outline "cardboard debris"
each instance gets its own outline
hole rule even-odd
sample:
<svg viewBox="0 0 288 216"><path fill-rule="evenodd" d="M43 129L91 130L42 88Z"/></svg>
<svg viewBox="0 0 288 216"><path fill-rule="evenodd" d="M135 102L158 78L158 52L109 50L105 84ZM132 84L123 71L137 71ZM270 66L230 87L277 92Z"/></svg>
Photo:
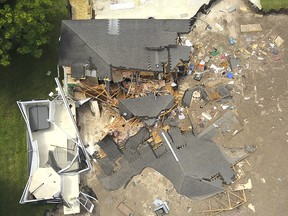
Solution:
<svg viewBox="0 0 288 216"><path fill-rule="evenodd" d="M277 55L273 55L272 57L273 61L277 61L281 60L281 57L278 53Z"/></svg>
<svg viewBox="0 0 288 216"><path fill-rule="evenodd" d="M274 40L274 44L278 47L279 47L283 44L284 40L279 36L277 36Z"/></svg>
<svg viewBox="0 0 288 216"><path fill-rule="evenodd" d="M255 32L263 31L262 30L262 28L260 24L250 24L246 25L242 25L240 26L241 30L242 33Z"/></svg>
<svg viewBox="0 0 288 216"><path fill-rule="evenodd" d="M248 208L251 209L255 214L256 210L255 212L255 206L253 204L249 203Z"/></svg>
<svg viewBox="0 0 288 216"><path fill-rule="evenodd" d="M245 6L241 6L239 9L243 12L248 12L250 10Z"/></svg>

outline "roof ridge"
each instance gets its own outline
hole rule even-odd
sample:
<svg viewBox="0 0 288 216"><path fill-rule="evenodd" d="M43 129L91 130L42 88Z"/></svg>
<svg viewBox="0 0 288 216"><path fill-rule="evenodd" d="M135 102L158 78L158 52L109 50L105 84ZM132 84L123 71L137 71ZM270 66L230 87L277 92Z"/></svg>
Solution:
<svg viewBox="0 0 288 216"><path fill-rule="evenodd" d="M100 57L103 61L107 63L107 65L108 65L112 64L106 60L108 59L106 59L100 54L90 45L88 40L84 40L86 39L82 37L81 34L80 34L67 23L77 22L81 22L83 20L62 20L62 23L66 24L67 28L68 26L70 30L74 32L76 36L82 40L85 44L85 46L87 45L94 53Z"/></svg>

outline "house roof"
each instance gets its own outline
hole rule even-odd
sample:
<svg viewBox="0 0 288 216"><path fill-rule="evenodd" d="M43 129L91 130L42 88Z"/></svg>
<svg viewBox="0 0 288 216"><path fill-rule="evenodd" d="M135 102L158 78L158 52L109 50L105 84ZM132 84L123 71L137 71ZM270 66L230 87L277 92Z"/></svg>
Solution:
<svg viewBox="0 0 288 216"><path fill-rule="evenodd" d="M219 179L214 180L210 182L199 177L192 175L188 174L187 171L183 170L180 164L176 162L172 154L165 154L158 159L159 160L154 161L150 167L156 170L170 180L173 185L178 193L186 196L190 198L199 199L204 199L214 195L223 191L224 189L222 185L222 181ZM186 161L187 164L190 165L190 161Z"/></svg>
<svg viewBox="0 0 288 216"><path fill-rule="evenodd" d="M160 72L164 69L158 63L170 61L168 57L167 47L172 47L177 58L179 57L176 51L179 47L176 42L178 33L188 33L190 30L190 20L158 20L150 19L134 20L66 20L62 21L60 46L59 61L59 65L72 67L72 76L79 78L84 74L78 69L89 63L88 58L97 68L97 76L101 78L107 77L112 79L111 72L111 66L118 67L123 67L129 69L135 69ZM190 47L181 47L181 58L188 59L189 57ZM172 55L173 65L175 61Z"/></svg>
<svg viewBox="0 0 288 216"><path fill-rule="evenodd" d="M170 142L173 150L176 154L179 160L178 164L186 175L201 179L212 179L215 175L220 175L225 183L230 184L234 179L235 173L219 148L216 144L209 140L202 139L198 139L190 132L183 135L178 127L171 127L168 132L167 138Z"/></svg>
<svg viewBox="0 0 288 216"><path fill-rule="evenodd" d="M131 112L134 116L141 117L145 117L152 118L157 117L160 113L162 111L167 109L172 108L172 107L174 103L174 97L170 95L166 95L158 96L151 95L149 96L141 97L137 98L121 99L119 101L119 113L125 117L124 113L128 111L129 112Z"/></svg>
<svg viewBox="0 0 288 216"><path fill-rule="evenodd" d="M135 137L133 145L128 144L124 152L124 160L121 161L121 169L111 175L100 178L103 184L106 188L113 190L117 189L128 182L131 177L138 174L146 167L150 167L156 170L171 181L178 193L191 198L202 199L209 197L224 190L223 184L229 184L235 179L235 173L227 159L222 152L219 146L207 138L197 138L191 133L181 134L180 128L172 127L166 132L161 130L159 134L164 142L160 155L154 153L148 144L145 144L146 136L150 132L143 127ZM164 133L179 161L176 161L171 150L162 135L162 131Z"/></svg>

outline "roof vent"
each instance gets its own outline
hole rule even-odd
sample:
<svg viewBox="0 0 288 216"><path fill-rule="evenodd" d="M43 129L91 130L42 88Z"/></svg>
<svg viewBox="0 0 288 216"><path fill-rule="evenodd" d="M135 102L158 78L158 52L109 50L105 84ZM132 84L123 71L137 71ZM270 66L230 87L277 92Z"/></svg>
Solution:
<svg viewBox="0 0 288 216"><path fill-rule="evenodd" d="M108 21L108 34L113 35L119 35L119 20L117 19L111 19L109 20Z"/></svg>

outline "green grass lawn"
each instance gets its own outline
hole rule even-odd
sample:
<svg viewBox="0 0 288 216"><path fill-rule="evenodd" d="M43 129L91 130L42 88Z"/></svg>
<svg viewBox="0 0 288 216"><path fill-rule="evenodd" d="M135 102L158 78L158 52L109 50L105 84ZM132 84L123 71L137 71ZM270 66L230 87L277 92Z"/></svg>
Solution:
<svg viewBox="0 0 288 216"><path fill-rule="evenodd" d="M262 9L267 12L268 11L273 10L286 9L284 8L288 9L288 0L261 0Z"/></svg>
<svg viewBox="0 0 288 216"><path fill-rule="evenodd" d="M45 209L51 208L51 206L43 205L21 205L18 203L27 181L27 154L26 131L25 125L16 103L17 100L44 99L48 98L49 92L55 88L54 78L57 74L56 68L58 55L58 39L60 32L60 24L62 19L68 19L68 13L66 7L66 0L53 0L60 11L53 20L55 27L51 35L51 42L44 49L43 56L39 59L35 59L31 57L14 54L10 68L0 68L0 158L0 216L12 215L17 216L24 216L43 215ZM49 69L53 72L49 78L46 74Z"/></svg>

